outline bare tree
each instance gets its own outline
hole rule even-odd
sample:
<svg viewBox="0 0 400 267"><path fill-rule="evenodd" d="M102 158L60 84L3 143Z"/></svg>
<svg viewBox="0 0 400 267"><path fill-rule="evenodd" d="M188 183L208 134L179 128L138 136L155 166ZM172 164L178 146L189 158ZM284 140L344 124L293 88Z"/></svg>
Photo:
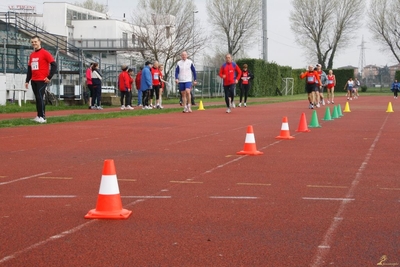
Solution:
<svg viewBox="0 0 400 267"><path fill-rule="evenodd" d="M332 68L335 56L339 51L345 49L350 43L347 41L355 34L360 23L360 18L363 13L363 8L365 4L365 0L332 0L328 1L320 0L292 0L292 4L294 8L290 15L291 28L295 35L297 42L306 49L306 53L311 56L311 60L316 60L321 64L323 68Z"/></svg>
<svg viewBox="0 0 400 267"><path fill-rule="evenodd" d="M232 0L228 1L224 0L207 0L207 8L209 21L212 23L215 29L215 38L225 44L227 44L227 52L235 56L240 50L257 41L257 38L254 38L258 30L259 16L261 1L257 0Z"/></svg>
<svg viewBox="0 0 400 267"><path fill-rule="evenodd" d="M190 58L203 48L207 39L203 34L200 24L194 20L194 13L196 8L192 0L140 0L136 12L133 13L133 33L136 37L144 49L142 53L143 58L157 60L165 66L165 73L168 78L175 64L180 58L180 53L186 50Z"/></svg>
<svg viewBox="0 0 400 267"><path fill-rule="evenodd" d="M400 0L382 0L380 1L371 1L368 12L369 21L368 26L372 33L375 41L379 43L383 47L385 51L390 52L386 49L389 49L391 54L392 54L400 64L400 20L398 16L398 12L400 8Z"/></svg>
<svg viewBox="0 0 400 267"><path fill-rule="evenodd" d="M93 0L86 0L83 2L74 2L76 3L74 5L78 6L91 10L103 13L105 13L108 11L108 7L105 5L99 3Z"/></svg>

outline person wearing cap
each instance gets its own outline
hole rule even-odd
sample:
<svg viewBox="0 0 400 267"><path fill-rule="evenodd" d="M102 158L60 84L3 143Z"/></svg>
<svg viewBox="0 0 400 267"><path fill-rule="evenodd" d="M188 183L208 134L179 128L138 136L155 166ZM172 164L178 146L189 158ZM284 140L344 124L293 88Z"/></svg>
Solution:
<svg viewBox="0 0 400 267"><path fill-rule="evenodd" d="M118 81L118 85L120 92L121 96L120 100L121 106L121 110L125 110L126 109L131 110L133 109L130 104L131 99L130 98L131 92L131 88L130 77L128 73L128 66L122 64L121 69L121 73L119 74Z"/></svg>
<svg viewBox="0 0 400 267"><path fill-rule="evenodd" d="M316 91L317 83L321 84L321 82L318 74L316 70L315 71L313 65L309 65L307 71L300 74L300 78L302 79L306 78L306 91L308 95L309 107L311 109L315 108L314 107L314 92Z"/></svg>
<svg viewBox="0 0 400 267"><path fill-rule="evenodd" d="M141 78L140 90L142 91L143 95L143 109L151 109L153 108L149 106L149 93L152 88L152 80L151 69L152 65L150 61L146 61L145 64L145 65L142 71Z"/></svg>
<svg viewBox="0 0 400 267"><path fill-rule="evenodd" d="M241 80L240 78L239 85L240 83L240 100L238 106L239 107L241 107L242 103L243 103L244 107L247 107L247 103L246 105L249 89L250 91L251 80L254 79L254 75L249 71L248 70L248 65L246 64L243 65ZM244 95L244 103L242 101Z"/></svg>
<svg viewBox="0 0 400 267"><path fill-rule="evenodd" d="M175 80L178 86L179 86L179 90L182 96L182 102L184 106L183 113L192 113L191 104L191 95L192 81L195 86L197 83L196 78L196 70L192 61L187 58L187 52L183 51L181 54L181 60L177 62L175 73Z"/></svg>

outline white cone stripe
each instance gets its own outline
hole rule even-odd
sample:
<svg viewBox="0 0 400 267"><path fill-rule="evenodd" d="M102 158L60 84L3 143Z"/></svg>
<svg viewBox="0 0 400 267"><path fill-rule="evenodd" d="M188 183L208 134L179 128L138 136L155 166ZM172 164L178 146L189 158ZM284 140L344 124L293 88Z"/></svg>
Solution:
<svg viewBox="0 0 400 267"><path fill-rule="evenodd" d="M255 143L255 138L253 133L248 133L247 135L246 133L245 143Z"/></svg>
<svg viewBox="0 0 400 267"><path fill-rule="evenodd" d="M115 175L102 175L101 183L100 185L99 194L104 195L113 195L120 194L118 185L117 176Z"/></svg>
<svg viewBox="0 0 400 267"><path fill-rule="evenodd" d="M282 123L281 131L282 130L289 130L289 126L288 123Z"/></svg>

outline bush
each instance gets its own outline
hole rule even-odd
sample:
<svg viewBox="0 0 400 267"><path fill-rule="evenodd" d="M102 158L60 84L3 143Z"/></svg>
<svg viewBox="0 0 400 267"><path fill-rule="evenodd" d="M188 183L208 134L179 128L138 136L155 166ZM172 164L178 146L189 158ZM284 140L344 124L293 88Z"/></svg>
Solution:
<svg viewBox="0 0 400 267"><path fill-rule="evenodd" d="M368 86L364 85L362 86L361 87L361 92L366 92L368 88L366 87Z"/></svg>

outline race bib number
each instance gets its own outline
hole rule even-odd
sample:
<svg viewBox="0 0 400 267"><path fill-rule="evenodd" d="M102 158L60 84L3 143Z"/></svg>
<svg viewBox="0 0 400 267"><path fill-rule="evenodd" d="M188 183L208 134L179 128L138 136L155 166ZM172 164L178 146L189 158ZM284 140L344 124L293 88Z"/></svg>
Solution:
<svg viewBox="0 0 400 267"><path fill-rule="evenodd" d="M31 65L31 69L34 70L39 70L39 62L32 62Z"/></svg>
<svg viewBox="0 0 400 267"><path fill-rule="evenodd" d="M155 75L154 73L154 78L155 80L159 79L159 75L156 73Z"/></svg>

